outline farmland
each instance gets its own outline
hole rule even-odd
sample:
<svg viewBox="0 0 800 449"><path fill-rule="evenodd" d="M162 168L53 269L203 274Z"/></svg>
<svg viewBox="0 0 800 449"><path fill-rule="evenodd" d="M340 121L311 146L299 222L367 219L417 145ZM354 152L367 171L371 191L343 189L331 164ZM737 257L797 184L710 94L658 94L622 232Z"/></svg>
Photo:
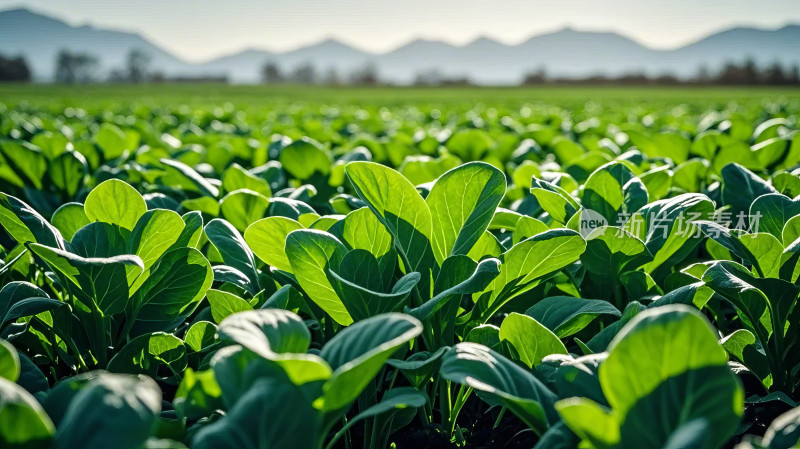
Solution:
<svg viewBox="0 0 800 449"><path fill-rule="evenodd" d="M41 448L521 448L792 448L800 444L800 143L800 94L797 90L726 88L372 88L164 85L0 86L0 447Z"/></svg>

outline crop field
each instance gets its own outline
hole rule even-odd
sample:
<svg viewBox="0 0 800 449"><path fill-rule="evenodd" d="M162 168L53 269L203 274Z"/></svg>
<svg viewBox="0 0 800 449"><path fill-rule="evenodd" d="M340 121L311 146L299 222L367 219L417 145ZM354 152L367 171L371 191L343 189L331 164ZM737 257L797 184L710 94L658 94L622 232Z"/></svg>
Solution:
<svg viewBox="0 0 800 449"><path fill-rule="evenodd" d="M165 85L0 86L0 448L226 449L613 448L789 449L800 444L800 90L700 88L370 88Z"/></svg>

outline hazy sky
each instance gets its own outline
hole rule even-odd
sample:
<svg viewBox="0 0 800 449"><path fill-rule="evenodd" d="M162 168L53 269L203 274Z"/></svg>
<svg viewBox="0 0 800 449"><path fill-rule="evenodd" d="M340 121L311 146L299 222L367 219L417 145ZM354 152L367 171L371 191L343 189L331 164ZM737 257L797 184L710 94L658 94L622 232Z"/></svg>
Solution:
<svg viewBox="0 0 800 449"><path fill-rule="evenodd" d="M507 43L518 43L533 34L552 31L567 25L578 29L618 31L652 47L669 48L681 45L723 28L739 25L778 27L788 23L800 23L800 5L796 0L428 0L116 0L0 0L0 9L23 6L62 17L74 25L90 24L138 31L156 43L188 60L201 61L226 53L250 47L277 50L286 50L332 37L366 50L379 52L389 50L414 38L440 39L456 44L466 43L480 35L486 35Z"/></svg>

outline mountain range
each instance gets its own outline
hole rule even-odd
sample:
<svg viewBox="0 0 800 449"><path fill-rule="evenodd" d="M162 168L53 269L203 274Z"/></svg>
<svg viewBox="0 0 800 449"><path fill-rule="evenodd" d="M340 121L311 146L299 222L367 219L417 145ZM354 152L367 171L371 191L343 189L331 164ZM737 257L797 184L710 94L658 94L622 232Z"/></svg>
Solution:
<svg viewBox="0 0 800 449"><path fill-rule="evenodd" d="M610 76L638 72L650 75L671 74L681 77L693 76L702 67L714 72L727 62L740 62L751 57L759 66L779 62L786 67L800 63L800 25L793 24L776 29L737 27L718 32L679 48L667 50L653 49L615 32L584 31L566 28L551 33L536 35L518 44L508 45L484 36L460 46L434 40L417 39L388 52L379 54L367 52L333 39L285 52L249 49L201 63L190 63L161 48L138 33L90 26L74 26L56 18L26 9L19 8L0 11L0 54L25 57L36 81L50 81L54 75L56 56L61 49L90 54L99 60L98 75L102 77L112 70L124 67L128 52L136 48L150 56L150 68L170 76L195 76L204 75L227 76L232 82L258 82L263 65L273 61L282 71L290 71L304 64L312 64L319 74L334 70L343 77L369 64L376 68L381 79L398 83L410 83L418 73L435 72L448 77L466 77L479 84L517 84L527 72L542 69L552 76L578 77L601 74Z"/></svg>

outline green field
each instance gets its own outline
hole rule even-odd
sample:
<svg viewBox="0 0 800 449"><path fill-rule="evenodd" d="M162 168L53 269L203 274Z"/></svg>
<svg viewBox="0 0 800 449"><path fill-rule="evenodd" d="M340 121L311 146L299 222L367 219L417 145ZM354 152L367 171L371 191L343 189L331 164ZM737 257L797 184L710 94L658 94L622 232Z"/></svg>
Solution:
<svg viewBox="0 0 800 449"><path fill-rule="evenodd" d="M728 102L771 101L800 98L800 89L794 88L692 87L644 87L634 88L612 87L571 87L567 86L487 88L475 87L439 87L425 88L403 87L349 87L220 85L216 84L113 85L55 86L31 85L0 85L0 101L11 104L26 101L39 104L68 104L79 105L112 104L117 101L132 101L153 104L184 104L213 105L231 102L242 107L267 103L306 102L314 104L359 104L383 106L414 105L448 105L478 103L495 107L540 102L567 106L582 103L589 100L628 104L655 103L673 105L685 103L719 104Z"/></svg>
<svg viewBox="0 0 800 449"><path fill-rule="evenodd" d="M374 88L166 85L0 85L0 448L230 449L611 448L789 449L800 441L800 90L731 88Z"/></svg>

